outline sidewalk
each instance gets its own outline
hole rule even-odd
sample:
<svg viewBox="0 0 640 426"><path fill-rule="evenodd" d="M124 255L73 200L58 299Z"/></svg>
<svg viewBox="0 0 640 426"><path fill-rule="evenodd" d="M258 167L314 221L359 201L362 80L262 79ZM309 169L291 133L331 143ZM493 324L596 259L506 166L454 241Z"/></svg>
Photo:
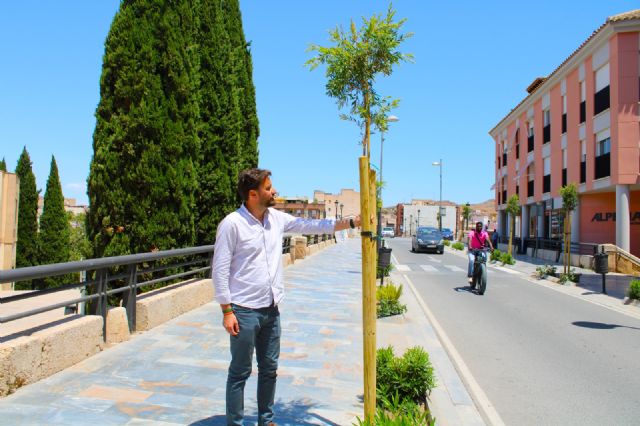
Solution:
<svg viewBox="0 0 640 426"><path fill-rule="evenodd" d="M553 290L562 292L570 296L578 298L636 318L640 318L640 303L628 301L626 295L631 277L623 274L611 273L606 275L606 294L602 294L602 276L589 269L574 267L570 268L581 275L579 284L569 283L564 285L548 279L538 279L534 277L537 267L547 265L555 265L558 272L562 272L562 264L518 254L515 257L516 261L515 265L488 264L490 268L521 275L525 279ZM462 251L455 250L450 247L446 247L446 251L467 258L466 249Z"/></svg>
<svg viewBox="0 0 640 426"><path fill-rule="evenodd" d="M0 425L83 425L93 423L103 425L192 425L205 426L224 425L224 399L228 351L228 337L221 326L222 317L217 304L210 303L107 350L83 362L39 382L19 389L16 393L0 400ZM285 269L286 298L281 307L283 331L276 406L276 422L280 425L352 425L363 412L361 297L361 260L360 239L350 239L314 255ZM426 349L435 368L438 384L430 397L430 407L439 425L484 425L467 391L412 290L406 286L403 301L409 308L407 315L378 320L378 347L393 345L397 354L402 354L406 348L418 345ZM254 370L245 391L247 425L256 423L256 375Z"/></svg>

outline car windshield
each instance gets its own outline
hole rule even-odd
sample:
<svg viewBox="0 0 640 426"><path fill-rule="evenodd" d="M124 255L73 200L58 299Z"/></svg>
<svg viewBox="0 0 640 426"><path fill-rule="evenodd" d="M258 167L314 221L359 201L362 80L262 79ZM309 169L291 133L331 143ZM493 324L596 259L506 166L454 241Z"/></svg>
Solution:
<svg viewBox="0 0 640 426"><path fill-rule="evenodd" d="M442 229L443 233L450 233L452 232L451 229L447 228L444 228Z"/></svg>
<svg viewBox="0 0 640 426"><path fill-rule="evenodd" d="M393 232L393 228L391 227L386 227L384 228L383 229L383 230L389 232Z"/></svg>
<svg viewBox="0 0 640 426"><path fill-rule="evenodd" d="M437 240L441 239L441 235L438 231L428 230L419 230L418 233L418 237L428 239Z"/></svg>

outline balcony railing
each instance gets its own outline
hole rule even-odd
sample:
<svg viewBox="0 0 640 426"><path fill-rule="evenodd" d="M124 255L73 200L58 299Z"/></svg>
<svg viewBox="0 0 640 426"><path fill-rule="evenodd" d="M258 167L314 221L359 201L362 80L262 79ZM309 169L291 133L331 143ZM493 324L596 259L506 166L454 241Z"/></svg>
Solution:
<svg viewBox="0 0 640 426"><path fill-rule="evenodd" d="M609 86L607 86L594 94L594 116L606 110L610 107L610 91Z"/></svg>
<svg viewBox="0 0 640 426"><path fill-rule="evenodd" d="M528 181L527 186L527 197L533 197L534 195L534 181L532 180L533 181Z"/></svg>
<svg viewBox="0 0 640 426"><path fill-rule="evenodd" d="M534 135L530 135L529 137L528 135L528 152L532 152L534 149Z"/></svg>
<svg viewBox="0 0 640 426"><path fill-rule="evenodd" d="M549 124L543 127L543 143L546 143L551 141L551 125Z"/></svg>
<svg viewBox="0 0 640 426"><path fill-rule="evenodd" d="M595 179L598 179L610 176L610 153L608 153L595 157Z"/></svg>
<svg viewBox="0 0 640 426"><path fill-rule="evenodd" d="M543 180L543 193L547 193L550 192L551 186L551 175L544 175Z"/></svg>

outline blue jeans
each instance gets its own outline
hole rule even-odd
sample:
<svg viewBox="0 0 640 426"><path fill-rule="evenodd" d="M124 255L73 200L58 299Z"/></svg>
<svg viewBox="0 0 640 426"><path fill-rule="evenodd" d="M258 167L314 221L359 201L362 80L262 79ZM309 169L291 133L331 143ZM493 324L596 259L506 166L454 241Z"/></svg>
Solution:
<svg viewBox="0 0 640 426"><path fill-rule="evenodd" d="M258 405L258 425L263 426L273 421L274 415L273 411L276 383L278 360L280 352L280 338L281 334L280 315L277 307L253 309L232 305L240 328L238 335L230 337L230 343L231 361L228 372L226 392L226 414L228 426L239 426L243 425L244 409L244 390L245 384L252 371L252 359L255 348L258 367L257 399Z"/></svg>
<svg viewBox="0 0 640 426"><path fill-rule="evenodd" d="M471 250L469 250L468 253L468 261L469 259L468 266L468 273L467 277L470 278L472 277L473 273L473 268L474 264L475 256Z"/></svg>

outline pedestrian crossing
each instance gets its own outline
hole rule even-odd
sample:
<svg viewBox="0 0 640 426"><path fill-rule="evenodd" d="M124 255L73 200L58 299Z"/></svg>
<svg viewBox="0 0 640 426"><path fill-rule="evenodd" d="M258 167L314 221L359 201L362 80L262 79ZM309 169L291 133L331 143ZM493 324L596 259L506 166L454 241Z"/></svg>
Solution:
<svg viewBox="0 0 640 426"><path fill-rule="evenodd" d="M394 263L395 270L399 272L417 272L440 273L444 274L455 273L466 273L466 269L456 265L439 263L433 264L398 264ZM520 272L507 268L498 266L489 266L490 270L496 270L512 274L519 274Z"/></svg>

